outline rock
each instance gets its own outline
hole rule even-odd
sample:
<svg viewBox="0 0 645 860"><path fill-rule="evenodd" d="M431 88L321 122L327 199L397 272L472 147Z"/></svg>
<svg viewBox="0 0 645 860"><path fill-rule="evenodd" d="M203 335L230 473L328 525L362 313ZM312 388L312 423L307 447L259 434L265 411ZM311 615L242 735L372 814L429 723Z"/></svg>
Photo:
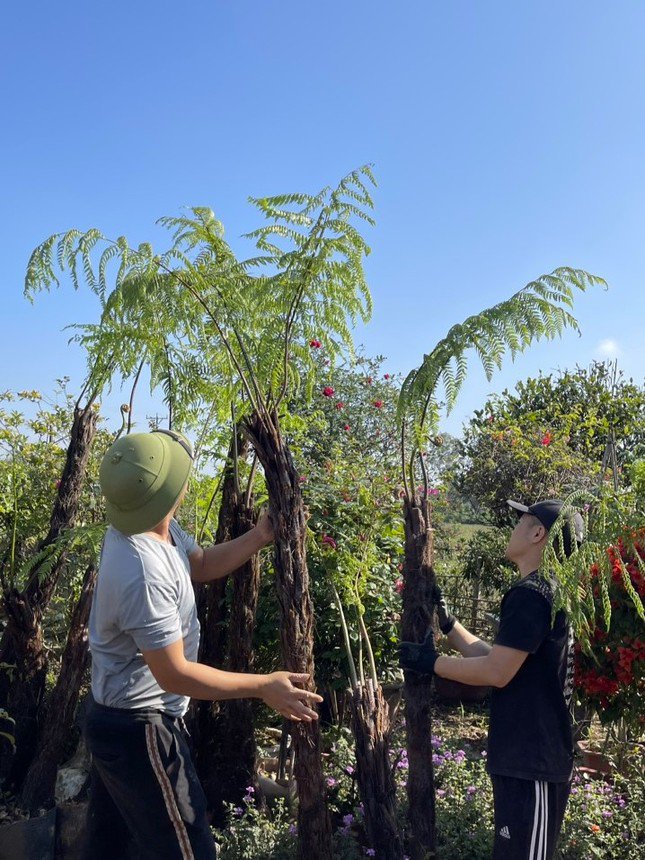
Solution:
<svg viewBox="0 0 645 860"><path fill-rule="evenodd" d="M82 737L73 756L58 769L55 790L55 799L58 804L77 798L83 790L88 780L91 759Z"/></svg>

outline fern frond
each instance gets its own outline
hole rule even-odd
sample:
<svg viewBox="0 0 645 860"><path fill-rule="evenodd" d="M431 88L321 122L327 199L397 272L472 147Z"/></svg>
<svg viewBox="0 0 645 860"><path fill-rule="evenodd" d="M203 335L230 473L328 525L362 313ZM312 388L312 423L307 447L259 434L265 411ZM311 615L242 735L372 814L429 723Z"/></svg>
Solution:
<svg viewBox="0 0 645 860"><path fill-rule="evenodd" d="M592 285L606 286L604 280L580 270L562 267L531 282L509 299L468 318L461 324L455 325L424 359L420 367L408 374L401 389L397 411L399 422L406 415L424 413L427 403L437 399L437 386L443 382L447 412L453 408L465 378L465 352L475 350L488 379L500 367L507 349L513 358L539 338L555 339L567 328L578 330L577 322L567 309L572 306L574 289L583 290ZM459 370L455 373L452 361L457 361Z"/></svg>

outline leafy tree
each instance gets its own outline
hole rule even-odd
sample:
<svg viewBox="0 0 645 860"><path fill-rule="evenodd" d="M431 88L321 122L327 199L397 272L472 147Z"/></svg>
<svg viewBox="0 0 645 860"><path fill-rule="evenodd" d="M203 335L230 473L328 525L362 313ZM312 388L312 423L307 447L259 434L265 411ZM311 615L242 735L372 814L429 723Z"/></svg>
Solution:
<svg viewBox="0 0 645 860"><path fill-rule="evenodd" d="M27 430L40 434L47 431L49 443L53 441L52 431L60 417L60 412L48 413L40 408L29 428L20 413L2 414L3 442L8 451L9 503L10 533L3 535L8 541L0 566L0 583L2 587L2 605L7 621L0 642L0 664L13 667L11 674L5 672L0 675L0 703L16 721L16 755L11 761L1 756L0 772L9 788L19 790L35 752L39 729L39 711L44 695L48 664L43 631L43 619L66 565L71 544L77 540L70 532L83 514L81 508L86 477L96 437L98 414L95 401L105 381L109 360L104 357L91 370L80 396L74 405L72 425L64 436L66 445L60 476L56 482L47 524L37 538L32 525L21 525L23 509L32 507L24 482L31 467L21 463L22 456L32 451L42 454L47 449L42 443L34 444ZM39 400L37 393L30 393L26 399ZM68 694L73 698L78 691L71 690ZM52 781L48 790L54 791Z"/></svg>
<svg viewBox="0 0 645 860"><path fill-rule="evenodd" d="M608 443L614 439L618 467L623 468L639 456L645 445L645 387L628 380L611 365L594 362L590 367L534 378L518 383L514 392L506 391L489 399L482 410L477 410L464 433L462 466L456 480L461 492L476 502L496 525L511 524L513 516L506 503L507 498L530 501L547 497L563 497L577 489L590 489L596 486Z"/></svg>

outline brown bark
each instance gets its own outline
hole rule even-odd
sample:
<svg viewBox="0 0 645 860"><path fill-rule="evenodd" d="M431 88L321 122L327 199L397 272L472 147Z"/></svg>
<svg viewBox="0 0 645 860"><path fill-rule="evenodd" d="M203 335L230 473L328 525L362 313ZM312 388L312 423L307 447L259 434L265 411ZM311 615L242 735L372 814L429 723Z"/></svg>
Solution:
<svg viewBox="0 0 645 860"><path fill-rule="evenodd" d="M369 679L366 684L354 689L350 701L352 717L352 728L355 739L357 783L364 808L365 822L370 845L376 852L376 856L385 860L403 860L403 845L397 822L396 805L396 786L389 754L389 745L391 730L388 705L379 686L375 687Z"/></svg>
<svg viewBox="0 0 645 860"><path fill-rule="evenodd" d="M62 657L60 674L46 704L35 755L22 787L21 805L34 813L39 807L48 807L53 804L57 769L62 760L72 727L81 684L89 665L89 653L87 630L92 597L97 573L96 567L90 564L85 573L80 596L73 611L66 643Z"/></svg>
<svg viewBox="0 0 645 860"><path fill-rule="evenodd" d="M227 609L225 600L227 576L207 584L196 586L197 611L201 627L201 640L198 658L199 662L217 668L223 668L225 663L226 631L225 621ZM214 772L213 764L220 739L215 721L219 708L219 702L199 701L195 700L191 704L188 721L192 737L195 766L203 786L213 781L208 779ZM215 542L219 543L229 540L232 535L233 512L237 501L237 491L233 461L235 449L232 441L225 469ZM220 797L216 794L211 801L207 790L208 808L215 811L220 804Z"/></svg>
<svg viewBox="0 0 645 860"><path fill-rule="evenodd" d="M252 702L246 698L222 702L213 724L213 734L218 742L212 745L208 768L203 778L205 790L215 823L224 822L224 802L240 806L249 786L253 786L256 802L263 803L258 784L253 708ZM228 633L228 654L225 668L231 672L253 672L253 637L260 580L260 555L255 555L232 575L232 594ZM253 528L257 519L252 508L242 502L234 509L231 538L238 537Z"/></svg>
<svg viewBox="0 0 645 860"><path fill-rule="evenodd" d="M427 860L436 856L435 802L431 739L432 733L432 719L430 698L432 677L406 671L404 689L408 762L409 761L408 777L409 823L411 835L409 853L412 860ZM429 513L426 501L419 504L406 499L404 503L405 527L405 555L403 575L404 581L402 623L402 640L422 642L432 621L432 593L435 577L432 565L433 555L432 531L429 526Z"/></svg>
<svg viewBox="0 0 645 860"><path fill-rule="evenodd" d="M66 562L65 554L61 553L49 571L43 574L42 565L36 565L23 591L14 588L3 594L3 605L7 618L7 624L0 645L0 662L15 665L12 678L6 673L0 673L0 707L4 707L16 721L17 752L10 766L6 760L0 760L0 775L8 774L5 787L15 791L19 789L34 754L39 725L38 712L43 698L48 662L44 648L42 619ZM75 409L65 463L51 517L48 534L38 547L38 552L52 545L64 531L73 528L78 514L83 486L96 429L98 413L90 403Z"/></svg>
<svg viewBox="0 0 645 860"><path fill-rule="evenodd" d="M248 422L247 431L265 472L275 536L274 540L277 596L281 614L280 638L283 667L291 672L308 673L311 679L308 686L313 689L314 668L313 651L313 607L310 593L305 544L306 520L298 473L288 448L279 432L277 415L273 414L271 424L255 414ZM326 802L325 784L322 770L320 729L316 720L313 724L293 723L291 729L295 754L295 777L298 788L298 856L307 860L328 860L332 855L331 824Z"/></svg>

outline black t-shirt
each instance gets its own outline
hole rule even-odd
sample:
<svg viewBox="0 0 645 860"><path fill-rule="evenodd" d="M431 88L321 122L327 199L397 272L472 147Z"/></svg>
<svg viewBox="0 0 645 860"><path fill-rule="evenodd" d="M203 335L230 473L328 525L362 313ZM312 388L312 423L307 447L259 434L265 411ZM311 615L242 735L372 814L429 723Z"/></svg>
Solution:
<svg viewBox="0 0 645 860"><path fill-rule="evenodd" d="M573 748L570 708L573 680L573 643L571 631L564 611L558 611L552 624L553 589L546 580L534 572L512 587L504 596L501 606L500 624L495 643L529 653L513 679L504 688L494 688L492 692L488 747L488 769L491 774L551 782L567 782L572 778Z"/></svg>

